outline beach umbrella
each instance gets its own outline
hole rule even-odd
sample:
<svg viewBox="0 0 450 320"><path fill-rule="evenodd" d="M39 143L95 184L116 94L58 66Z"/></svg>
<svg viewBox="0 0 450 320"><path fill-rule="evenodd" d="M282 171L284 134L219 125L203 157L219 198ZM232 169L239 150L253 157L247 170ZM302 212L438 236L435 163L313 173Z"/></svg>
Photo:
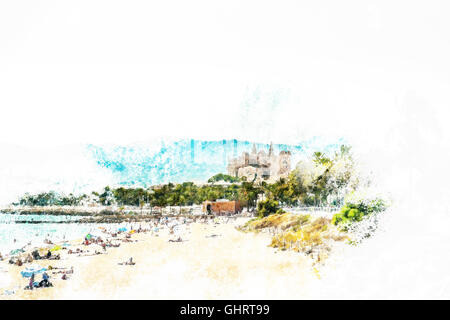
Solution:
<svg viewBox="0 0 450 320"><path fill-rule="evenodd" d="M16 255L20 253L22 253L25 251L22 249L15 249L11 251L10 254L11 255Z"/></svg>
<svg viewBox="0 0 450 320"><path fill-rule="evenodd" d="M33 265L26 267L24 271L21 272L21 275L24 277L30 277L34 274L38 274L46 271L47 269L38 265Z"/></svg>
<svg viewBox="0 0 450 320"><path fill-rule="evenodd" d="M93 237L92 236L91 234L87 234L86 237L87 240L89 240Z"/></svg>
<svg viewBox="0 0 450 320"><path fill-rule="evenodd" d="M57 245L55 246L51 249L49 250L52 251L56 251L61 250L61 246Z"/></svg>
<svg viewBox="0 0 450 320"><path fill-rule="evenodd" d="M119 228L118 231L122 231L123 232L127 231L127 228L123 227L121 228Z"/></svg>

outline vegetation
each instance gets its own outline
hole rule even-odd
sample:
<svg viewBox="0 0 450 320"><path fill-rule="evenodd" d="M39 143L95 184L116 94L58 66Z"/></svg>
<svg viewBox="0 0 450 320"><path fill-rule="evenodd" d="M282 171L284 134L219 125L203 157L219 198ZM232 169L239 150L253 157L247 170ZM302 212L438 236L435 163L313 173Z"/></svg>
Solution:
<svg viewBox="0 0 450 320"><path fill-rule="evenodd" d="M250 210L254 210L257 206L257 199L262 195L265 200L258 205L258 214L263 217L277 212L282 213L279 208L285 206L341 206L345 195L354 190L359 183L357 176L354 172L354 167L349 147L343 146L332 157L320 152L315 152L312 159L301 161L287 178L283 178L273 183L246 181L221 173L209 178L209 184L200 186L190 182L175 184L171 183L147 188L127 188L121 187L113 188L106 186L102 191L78 196L71 194L67 196L51 192L34 195L26 194L18 201L20 205L38 206L59 205L80 205L92 203L101 205L136 206L140 207L147 206L152 207L179 206L181 212L181 206L200 204L206 200L214 201L218 199L238 200ZM353 211L344 217L359 217L359 212ZM229 185L213 184L219 181L231 182ZM353 209L362 210L358 207Z"/></svg>
<svg viewBox="0 0 450 320"><path fill-rule="evenodd" d="M308 215L296 215L287 213L281 214L273 214L263 218L256 218L249 221L239 229L242 231L251 232L257 232L265 230L271 231L274 234L271 241L270 246L284 250L292 250L309 254L316 252L315 258L319 259L325 259L330 249L330 243L333 241L343 241L349 239L348 235L344 233L330 223L330 219L322 217L313 219Z"/></svg>
<svg viewBox="0 0 450 320"><path fill-rule="evenodd" d="M31 195L27 192L19 201L19 205L40 206L55 205L59 206L72 205L77 205L88 197L85 195L78 196L74 196L72 193L67 196L62 196L52 191L47 193L40 193L35 195Z"/></svg>
<svg viewBox="0 0 450 320"><path fill-rule="evenodd" d="M241 227L241 231L260 231L264 229L271 228L285 230L295 226L299 226L304 224L310 221L310 215L296 215L288 213L280 214L282 213L277 213L263 218L255 218L250 220L245 224Z"/></svg>
<svg viewBox="0 0 450 320"><path fill-rule="evenodd" d="M384 211L386 209L387 205L386 201L380 198L376 197L372 198L368 197L364 197L358 196L353 193L349 195L347 200L339 213L335 214L332 219L332 223L335 225L341 224L344 225L353 222L357 222L362 220L366 216L370 215L370 214Z"/></svg>
<svg viewBox="0 0 450 320"><path fill-rule="evenodd" d="M257 212L259 217L265 217L271 214L277 213L278 210L280 210L278 201L270 199L266 199L268 200L261 201L258 203L257 208Z"/></svg>
<svg viewBox="0 0 450 320"><path fill-rule="evenodd" d="M212 183L222 181L232 183L240 182L240 180L239 178L228 175L227 174L219 173L208 179L208 183Z"/></svg>

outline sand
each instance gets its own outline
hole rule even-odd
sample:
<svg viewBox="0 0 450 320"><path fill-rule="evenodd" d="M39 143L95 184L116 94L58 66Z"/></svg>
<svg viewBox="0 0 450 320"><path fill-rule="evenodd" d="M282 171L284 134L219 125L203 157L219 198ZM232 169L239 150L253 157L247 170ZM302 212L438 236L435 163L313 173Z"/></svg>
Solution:
<svg viewBox="0 0 450 320"><path fill-rule="evenodd" d="M167 229L160 230L158 237L149 233L134 233L131 239L139 241L130 243L122 243L119 248L108 248L107 253L94 256L79 257L67 254L66 250L61 250L61 260L40 260L32 262L44 266L74 268L74 273L66 280L61 280L61 274L53 275L52 270L48 271L53 287L36 289L32 291L22 289L28 284L28 279L21 277L20 273L28 264L21 266L9 265L6 260L0 263L3 275L10 277L12 285L7 289L14 289L16 294L0 295L0 299L298 299L307 297L307 284L318 280L317 275L313 270L311 259L301 254L289 251L281 251L268 247L271 237L267 234L244 233L235 229L235 225L244 223L247 218L240 218L232 223L211 224L191 223L181 235L185 241L181 242L168 242L172 238ZM102 251L97 244L79 248ZM135 261L135 265L117 265L131 258ZM42 279L39 274L36 279ZM0 294L7 288L2 288Z"/></svg>

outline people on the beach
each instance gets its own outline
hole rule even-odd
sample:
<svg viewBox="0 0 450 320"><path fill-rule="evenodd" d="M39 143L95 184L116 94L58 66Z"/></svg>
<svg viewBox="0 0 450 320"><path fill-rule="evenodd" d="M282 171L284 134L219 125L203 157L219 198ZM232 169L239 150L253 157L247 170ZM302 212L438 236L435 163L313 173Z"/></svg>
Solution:
<svg viewBox="0 0 450 320"><path fill-rule="evenodd" d="M29 285L29 289L32 290L33 290L34 286L34 273L30 276Z"/></svg>
<svg viewBox="0 0 450 320"><path fill-rule="evenodd" d="M28 251L22 250L20 254L14 253L9 262L18 266L37 260L45 259L52 260L57 260L61 256L55 252L63 254L85 253L78 256L92 256L105 253L107 252L107 247L120 247L120 241L128 242L134 242L132 235L133 233L150 232L153 236L159 232L162 236L171 234L169 242L183 242L184 234L190 233L191 224L196 223L213 224L229 222L232 218L225 217L212 219L199 216L199 217L194 216L190 218L182 217L170 217L157 218L147 222L127 226L129 231L118 231L115 227L101 229L103 239L96 233L92 232L76 245L75 243L54 247L50 250L46 248L43 255L43 248L37 249L35 248ZM40 282L35 282L35 275L33 274L27 287L31 290L38 287L47 287L52 286L49 275L44 273ZM52 277L56 278L54 274L59 274L62 280L67 280L73 272L73 267L69 270L64 267L57 268L49 266L46 270L51 270ZM129 259L123 262L118 265L135 265L136 263L131 256ZM83 245L90 245L98 250L82 250ZM53 244L50 238L46 238L44 242L48 244ZM214 234L206 237L215 237L219 235ZM0 253L0 260L5 259ZM115 238L119 241L111 242ZM53 269L62 269L62 271L57 271ZM10 256L7 254L8 260ZM72 245L71 247L65 247Z"/></svg>
<svg viewBox="0 0 450 320"><path fill-rule="evenodd" d="M131 256L129 260L125 262L119 263L119 265L135 265L135 261L134 263L132 258Z"/></svg>
<svg viewBox="0 0 450 320"><path fill-rule="evenodd" d="M169 242L182 242L183 241L181 237L179 235L178 238L174 239L170 239Z"/></svg>
<svg viewBox="0 0 450 320"><path fill-rule="evenodd" d="M50 260L59 260L60 258L60 254L55 254L57 255L53 255L48 258Z"/></svg>
<svg viewBox="0 0 450 320"><path fill-rule="evenodd" d="M25 263L31 263L33 260L32 256L29 254L28 254L25 259Z"/></svg>
<svg viewBox="0 0 450 320"><path fill-rule="evenodd" d="M41 287L51 287L52 285L53 284L49 281L49 277L47 273L45 271L42 275L42 280L40 281L38 286Z"/></svg>
<svg viewBox="0 0 450 320"><path fill-rule="evenodd" d="M39 254L38 250L34 250L32 253L33 259L36 260L40 260L41 258L40 254Z"/></svg>

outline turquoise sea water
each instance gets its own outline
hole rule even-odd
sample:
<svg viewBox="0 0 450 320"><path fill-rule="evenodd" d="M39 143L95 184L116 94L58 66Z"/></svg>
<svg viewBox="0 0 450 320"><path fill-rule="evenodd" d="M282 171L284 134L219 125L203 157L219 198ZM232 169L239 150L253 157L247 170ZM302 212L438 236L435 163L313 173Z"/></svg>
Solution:
<svg viewBox="0 0 450 320"><path fill-rule="evenodd" d="M6 254L15 249L21 248L31 242L32 246L43 246L43 241L47 238L53 241L54 243L67 240L71 240L83 238L88 233L99 234L99 227L103 226L109 229L114 229L124 226L128 228L128 224L86 224L74 223L82 217L80 216L56 215L29 215L7 214L0 214L0 253ZM30 223L16 223L17 221L28 222ZM43 223L32 223L40 220ZM54 223L64 221L70 223Z"/></svg>

